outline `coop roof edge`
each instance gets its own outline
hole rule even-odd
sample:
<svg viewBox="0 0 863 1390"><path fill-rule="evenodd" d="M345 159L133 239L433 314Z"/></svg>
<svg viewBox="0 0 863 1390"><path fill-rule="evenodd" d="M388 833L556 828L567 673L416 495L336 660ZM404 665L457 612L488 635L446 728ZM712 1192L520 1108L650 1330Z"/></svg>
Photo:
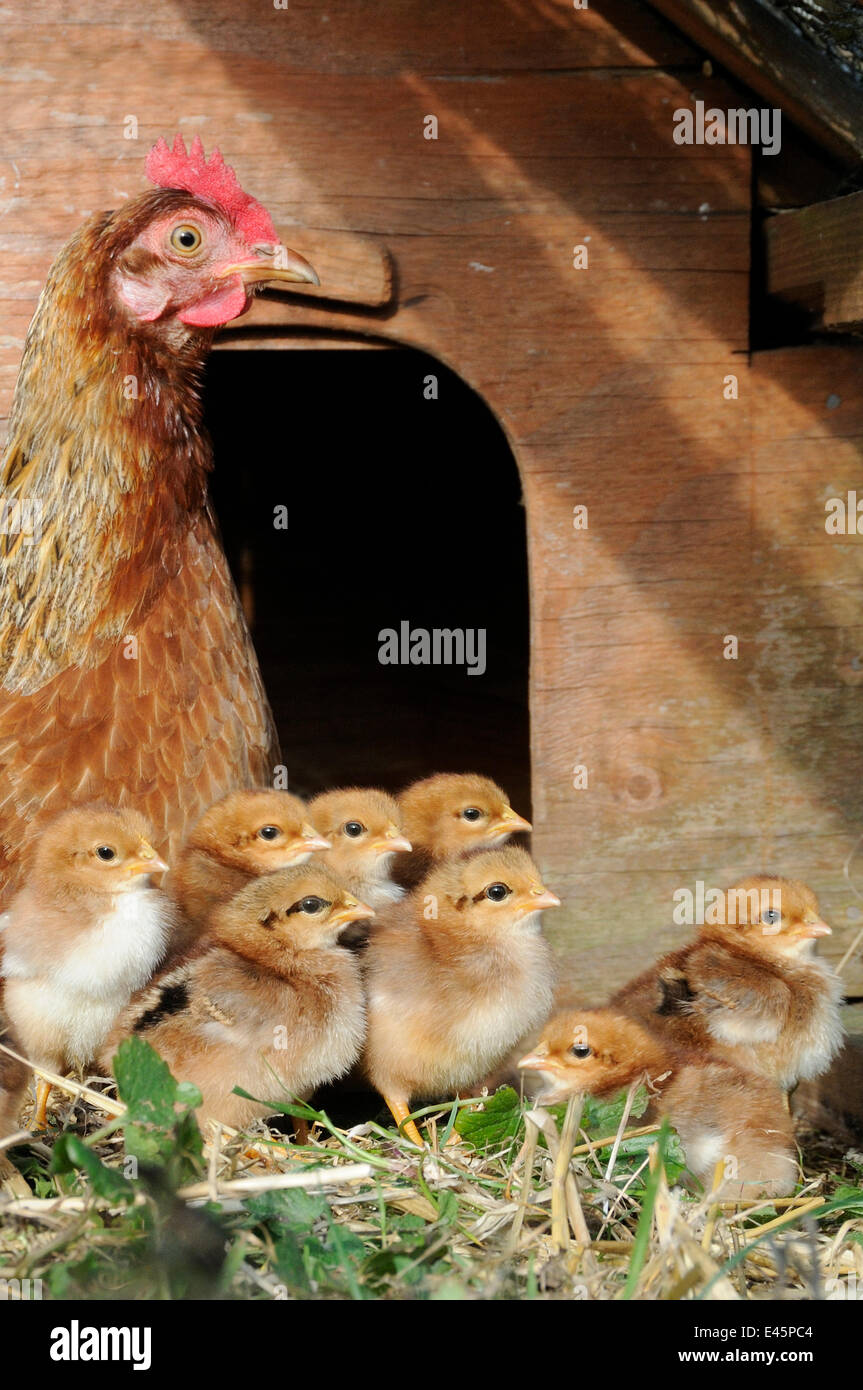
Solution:
<svg viewBox="0 0 863 1390"><path fill-rule="evenodd" d="M785 16L762 0L648 0L654 8L738 78L772 104L778 105L803 131L846 166L858 165L863 157L863 87L836 62L808 41Z"/></svg>

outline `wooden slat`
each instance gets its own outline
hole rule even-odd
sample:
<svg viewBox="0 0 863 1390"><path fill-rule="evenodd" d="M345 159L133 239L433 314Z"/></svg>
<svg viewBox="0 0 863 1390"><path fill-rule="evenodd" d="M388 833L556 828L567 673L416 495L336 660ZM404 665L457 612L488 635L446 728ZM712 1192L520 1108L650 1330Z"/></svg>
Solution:
<svg viewBox="0 0 863 1390"><path fill-rule="evenodd" d="M43 0L37 12L12 5L3 14L4 35L17 46L28 37L38 49L37 31L63 37L63 49L86 58L93 52L102 58L130 33L140 46L156 41L173 47L197 42L216 55L231 79L241 78L248 65L262 56L280 64L288 75L310 73L331 76L360 73L399 78L410 72L459 76L517 70L543 72L555 69L693 65L697 59L691 44L640 0L593 0L585 10L575 10L571 0L500 0L492 5L461 0L388 0L382 9L352 0L292 0L281 10L270 0L185 0L181 3L151 3L134 14L122 0L101 0L97 7L84 0ZM54 70L49 49L34 53L34 73Z"/></svg>
<svg viewBox="0 0 863 1390"><path fill-rule="evenodd" d="M831 330L846 331L863 323L863 259L860 248L863 243L863 193L856 193L775 215L766 224L767 252L767 290L812 312L818 325Z"/></svg>
<svg viewBox="0 0 863 1390"><path fill-rule="evenodd" d="M855 166L863 155L863 91L839 66L802 37L789 23L759 0L651 0L654 7L770 104L778 106L803 130L846 165Z"/></svg>

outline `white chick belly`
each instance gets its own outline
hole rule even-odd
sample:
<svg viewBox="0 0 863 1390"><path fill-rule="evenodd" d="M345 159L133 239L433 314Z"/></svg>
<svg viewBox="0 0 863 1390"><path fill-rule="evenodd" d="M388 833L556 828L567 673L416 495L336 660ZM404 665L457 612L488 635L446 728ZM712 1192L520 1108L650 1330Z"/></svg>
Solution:
<svg viewBox="0 0 863 1390"><path fill-rule="evenodd" d="M128 991L97 998L64 986L60 988L53 980L27 981L20 987L19 1008L22 1003L34 1019L40 1019L41 1031L49 1022L52 1038L56 1037L57 1053L64 1052L68 1064L83 1066L92 1060L104 1042L117 1015L128 1001Z"/></svg>
<svg viewBox="0 0 863 1390"><path fill-rule="evenodd" d="M688 1133L680 1133L686 1157L687 1165L694 1174L704 1179L708 1186L712 1180L716 1164L726 1156L727 1148L725 1136L719 1131L706 1129Z"/></svg>
<svg viewBox="0 0 863 1390"><path fill-rule="evenodd" d="M51 983L59 990L65 989L86 999L113 1001L116 1008L122 1007L134 991L148 982L166 949L169 925L166 900L159 891L142 889L116 896L113 910L101 923L84 933L79 943L49 970Z"/></svg>
<svg viewBox="0 0 863 1390"><path fill-rule="evenodd" d="M511 998L473 1006L460 1025L449 1033L446 1049L428 1060L430 1073L427 1084L446 1089L456 1089L479 1081L485 1073L492 1069L530 1027L535 1020L531 1017L525 1021L514 1007Z"/></svg>

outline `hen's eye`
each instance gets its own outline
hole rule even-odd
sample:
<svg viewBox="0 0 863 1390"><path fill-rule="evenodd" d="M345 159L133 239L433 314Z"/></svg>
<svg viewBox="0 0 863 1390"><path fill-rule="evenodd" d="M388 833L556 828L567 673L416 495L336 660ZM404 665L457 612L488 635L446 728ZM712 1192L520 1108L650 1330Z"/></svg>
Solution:
<svg viewBox="0 0 863 1390"><path fill-rule="evenodd" d="M477 821L482 817L483 813L480 808L472 807L462 810L462 817L467 821L473 823Z"/></svg>
<svg viewBox="0 0 863 1390"><path fill-rule="evenodd" d="M323 899L319 897L310 895L304 898L301 902L300 907L302 912L309 914L313 914L318 912L326 905Z"/></svg>
<svg viewBox="0 0 863 1390"><path fill-rule="evenodd" d="M281 835L281 831L278 827L271 825L265 825L259 829L258 836L266 841L273 841Z"/></svg>
<svg viewBox="0 0 863 1390"><path fill-rule="evenodd" d="M571 1055L579 1059L584 1059L591 1055L591 1048L586 1044L576 1044L571 1047L570 1051Z"/></svg>
<svg viewBox="0 0 863 1390"><path fill-rule="evenodd" d="M114 849L108 846L103 845L98 847L96 852L99 858L104 861L111 861L116 857L116 853Z"/></svg>
<svg viewBox="0 0 863 1390"><path fill-rule="evenodd" d="M771 925L778 923L781 919L781 914L779 910L775 909L768 909L761 914L761 919L763 923Z"/></svg>
<svg viewBox="0 0 863 1390"><path fill-rule="evenodd" d="M174 228L170 237L171 246L177 251L186 255L194 253L202 245L202 235L198 228L192 224L181 224Z"/></svg>
<svg viewBox="0 0 863 1390"><path fill-rule="evenodd" d="M501 902L509 895L510 891L509 887L503 883L495 883L487 887L486 892L487 898L494 902Z"/></svg>
<svg viewBox="0 0 863 1390"><path fill-rule="evenodd" d="M352 838L357 838L364 832L365 828L359 821L350 821L345 824L343 828L345 835Z"/></svg>

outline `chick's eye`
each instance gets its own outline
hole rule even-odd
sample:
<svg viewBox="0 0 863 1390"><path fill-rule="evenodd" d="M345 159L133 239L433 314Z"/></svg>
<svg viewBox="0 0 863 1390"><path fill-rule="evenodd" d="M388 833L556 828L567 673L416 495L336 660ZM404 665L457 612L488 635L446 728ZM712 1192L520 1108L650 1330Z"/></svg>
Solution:
<svg viewBox="0 0 863 1390"><path fill-rule="evenodd" d="M326 904L322 898L311 895L304 898L301 902L300 906L303 913L312 914L319 912Z"/></svg>
<svg viewBox="0 0 863 1390"><path fill-rule="evenodd" d="M584 1059L591 1055L591 1047L585 1044L575 1044L570 1049L571 1055L579 1059Z"/></svg>
<svg viewBox="0 0 863 1390"><path fill-rule="evenodd" d="M266 841L273 841L281 835L281 831L278 827L271 825L265 825L259 829L258 836Z"/></svg>
<svg viewBox="0 0 863 1390"><path fill-rule="evenodd" d="M482 817L483 813L478 807L470 807L462 810L462 818L467 821L473 823L477 822Z"/></svg>
<svg viewBox="0 0 863 1390"><path fill-rule="evenodd" d="M198 250L202 243L202 235L199 229L192 224L180 224L173 229L170 236L170 243L174 250L186 255L191 254Z"/></svg>
<svg viewBox="0 0 863 1390"><path fill-rule="evenodd" d="M761 919L763 923L771 925L778 923L781 919L781 913L775 909L768 909L761 914Z"/></svg>
<svg viewBox="0 0 863 1390"><path fill-rule="evenodd" d="M115 850L111 847L104 845L97 847L96 853L100 859L107 862L113 860L116 856Z"/></svg>
<svg viewBox="0 0 863 1390"><path fill-rule="evenodd" d="M486 892L486 897L494 902L501 902L509 895L510 891L509 887L503 883L495 883L487 887Z"/></svg>
<svg viewBox="0 0 863 1390"><path fill-rule="evenodd" d="M365 828L359 821L350 821L344 824L343 830L345 835L351 838L356 838L363 834Z"/></svg>

